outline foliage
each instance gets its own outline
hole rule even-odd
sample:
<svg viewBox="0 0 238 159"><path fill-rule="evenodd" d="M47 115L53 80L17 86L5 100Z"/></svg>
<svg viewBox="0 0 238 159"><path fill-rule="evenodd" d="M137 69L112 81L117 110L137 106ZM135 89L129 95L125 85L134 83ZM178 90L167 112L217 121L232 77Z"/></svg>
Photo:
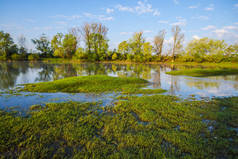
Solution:
<svg viewBox="0 0 238 159"><path fill-rule="evenodd" d="M237 56L238 51L238 47L237 49L236 45L232 45L228 46L224 41L219 40L215 40L206 38L201 38L203 39L196 39L189 42L186 48L186 54L183 56L181 57L185 60L183 61L196 62L206 62L204 61L211 62L219 62L230 61L230 58Z"/></svg>
<svg viewBox="0 0 238 159"><path fill-rule="evenodd" d="M52 55L52 51L49 40L47 38L45 34L44 34L38 39L32 39L33 44L37 45L36 46L36 48L42 56L43 57L51 57Z"/></svg>
<svg viewBox="0 0 238 159"><path fill-rule="evenodd" d="M33 53L28 55L28 60L30 61L39 60L40 58L38 54Z"/></svg>
<svg viewBox="0 0 238 159"><path fill-rule="evenodd" d="M2 31L0 31L0 55L4 60L4 56L7 59L9 57L13 54L18 52L17 45L15 44L14 43L12 38L9 33L5 33Z"/></svg>
<svg viewBox="0 0 238 159"><path fill-rule="evenodd" d="M62 33L58 33L58 34L54 36L51 42L51 44L53 48L54 52L54 56L58 57L67 58L71 58L75 52L76 50L77 45L77 41L76 37L72 34L67 34L63 35Z"/></svg>

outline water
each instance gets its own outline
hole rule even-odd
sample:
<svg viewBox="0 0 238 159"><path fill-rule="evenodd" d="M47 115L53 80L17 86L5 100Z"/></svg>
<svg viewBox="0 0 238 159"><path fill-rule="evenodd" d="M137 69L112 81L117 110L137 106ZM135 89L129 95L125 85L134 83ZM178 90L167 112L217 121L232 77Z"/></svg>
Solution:
<svg viewBox="0 0 238 159"><path fill-rule="evenodd" d="M160 88L168 90L165 94L175 95L183 98L187 98L193 96L196 98L207 97L238 96L238 76L221 76L202 78L179 76L173 76L165 74L167 71L179 69L184 69L184 66L176 67L171 67L164 65L133 64L103 64L99 63L95 64L91 63L73 64L47 64L40 62L0 62L0 90L2 91L14 88L20 84L50 81L67 77L76 76L95 75L97 74L122 77L123 76L144 78L152 83L148 88ZM101 101L104 106L113 102L114 98L112 98L118 95L114 93L97 95L80 93L75 94L63 93L23 93L20 95L14 95L0 94L0 108L7 108L11 106L17 106L21 109L27 109L30 105L39 104L43 104L49 102L76 101L89 102L94 101Z"/></svg>

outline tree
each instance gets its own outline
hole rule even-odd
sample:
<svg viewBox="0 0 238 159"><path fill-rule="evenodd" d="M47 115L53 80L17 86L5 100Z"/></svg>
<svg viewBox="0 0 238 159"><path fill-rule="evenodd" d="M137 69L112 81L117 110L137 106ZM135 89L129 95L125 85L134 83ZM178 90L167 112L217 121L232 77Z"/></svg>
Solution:
<svg viewBox="0 0 238 159"><path fill-rule="evenodd" d="M231 46L227 47L229 46L222 40L215 40L207 38L203 38L201 39L196 39L189 42L186 48L186 53L185 57L186 61L190 61L201 62L205 61L214 62L220 62L225 59L228 59L234 51Z"/></svg>
<svg viewBox="0 0 238 159"><path fill-rule="evenodd" d="M50 43L48 39L45 34L42 34L40 38L38 39L32 39L33 44L37 45L36 46L36 48L43 57L47 57L52 56L52 52L53 54L51 47L50 48Z"/></svg>
<svg viewBox="0 0 238 159"><path fill-rule="evenodd" d="M22 35L21 34L18 38L18 43L20 47L19 49L19 53L23 55L26 55L27 54L26 43L26 38Z"/></svg>
<svg viewBox="0 0 238 159"><path fill-rule="evenodd" d="M175 55L181 50L183 41L184 39L184 35L185 34L181 33L181 28L177 25L172 27L173 41L172 53L173 63L175 59Z"/></svg>
<svg viewBox="0 0 238 159"><path fill-rule="evenodd" d="M58 33L58 34L54 36L51 42L51 44L54 50L54 56L58 56L64 58L71 58L76 51L77 44L77 40L75 36L72 34L67 34L63 35L62 33Z"/></svg>
<svg viewBox="0 0 238 159"><path fill-rule="evenodd" d="M77 45L77 41L76 37L72 34L68 33L70 34L66 34L64 37L63 41L64 57L71 58L74 53L75 53Z"/></svg>
<svg viewBox="0 0 238 159"><path fill-rule="evenodd" d="M81 32L80 28L76 26L77 27L71 27L73 28L69 29L69 33L71 34L76 38L77 42L77 48L80 48L80 46L81 34L80 36Z"/></svg>
<svg viewBox="0 0 238 159"><path fill-rule="evenodd" d="M86 52L89 53L91 53L91 45L92 47L91 40L91 33L90 24L86 23L82 26L81 33L81 34L84 40L86 48Z"/></svg>
<svg viewBox="0 0 238 159"><path fill-rule="evenodd" d="M128 42L126 41L121 42L118 46L118 51L122 56L125 61L127 57L127 56L129 53L130 48Z"/></svg>
<svg viewBox="0 0 238 159"><path fill-rule="evenodd" d="M165 30L161 30L158 34L158 35L154 37L154 42L153 40L154 46L154 51L156 52L157 56L161 56L163 47L164 40L166 32Z"/></svg>
<svg viewBox="0 0 238 159"><path fill-rule="evenodd" d="M133 37L130 41L130 46L132 50L132 53L135 55L139 55L139 57L142 53L142 48L144 41L145 43L145 38L143 36L143 32L137 32L135 33L134 33Z"/></svg>
<svg viewBox="0 0 238 159"><path fill-rule="evenodd" d="M149 43L151 42L145 42L143 45L143 53L144 57L143 55L144 61L150 61L152 56L152 52L153 46Z"/></svg>
<svg viewBox="0 0 238 159"><path fill-rule="evenodd" d="M13 54L18 52L18 49L16 44L14 44L13 40L10 35L9 33L5 33L2 31L0 31L0 56L2 56L6 58L10 57Z"/></svg>
<svg viewBox="0 0 238 159"><path fill-rule="evenodd" d="M95 55L90 55L90 57L92 57L96 60L103 60L106 58L106 54L108 50L108 41L106 37L108 30L108 28L100 23L93 23L89 24L87 23L83 25L81 30L81 34L84 40L86 48L86 52L90 54L92 53Z"/></svg>

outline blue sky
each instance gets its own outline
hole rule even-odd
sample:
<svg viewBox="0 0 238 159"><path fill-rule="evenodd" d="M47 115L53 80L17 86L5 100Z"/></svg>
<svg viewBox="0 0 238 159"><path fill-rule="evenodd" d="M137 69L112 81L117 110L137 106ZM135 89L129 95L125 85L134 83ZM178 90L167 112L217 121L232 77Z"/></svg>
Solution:
<svg viewBox="0 0 238 159"><path fill-rule="evenodd" d="M185 35L185 43L194 38L208 37L216 39L223 39L229 43L238 43L238 0L113 0L41 0L0 0L0 30L11 33L16 42L19 35L24 35L28 41L28 47L32 49L32 45L30 39L39 37L44 32L50 39L58 32L66 33L68 29L74 26L79 26L86 22L101 22L109 28L108 37L110 41L111 48L116 47L121 41L129 39L132 36L133 32L140 31L144 31L144 35L148 41L151 41L160 29L166 29L166 44L171 43L171 29L173 25L180 25Z"/></svg>

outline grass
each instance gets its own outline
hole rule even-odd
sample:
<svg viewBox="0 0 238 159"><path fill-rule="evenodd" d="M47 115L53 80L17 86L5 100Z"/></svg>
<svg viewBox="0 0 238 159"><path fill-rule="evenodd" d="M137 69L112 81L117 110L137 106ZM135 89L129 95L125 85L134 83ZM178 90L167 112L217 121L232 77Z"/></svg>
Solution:
<svg viewBox="0 0 238 159"><path fill-rule="evenodd" d="M141 89L139 88L145 87L148 83L148 81L142 79L130 77L113 77L102 75L96 75L92 76L89 76L71 77L53 81L49 82L45 82L33 84L28 84L24 85L23 91L38 92L57 92L78 93L93 93L114 92L121 92L127 94L131 94L135 93L142 94L146 94L161 93L165 92L164 90L160 89Z"/></svg>
<svg viewBox="0 0 238 159"><path fill-rule="evenodd" d="M83 103L73 102L48 104L44 107L37 105L32 106L28 113L29 115L24 117L17 116L15 112L10 112L0 111L0 158L104 158L235 158L238 154L237 146L238 144L238 134L235 130L238 126L238 97L222 98L216 98L206 101L195 101L182 100L174 96L162 95L154 95L141 97L129 96L120 101L117 101L114 106L100 107L99 103Z"/></svg>
<svg viewBox="0 0 238 159"><path fill-rule="evenodd" d="M216 76L233 75L237 75L238 73L238 69L235 69L228 68L224 69L195 69L185 70L181 70L166 72L167 74L174 75L182 75L196 77L201 77Z"/></svg>

